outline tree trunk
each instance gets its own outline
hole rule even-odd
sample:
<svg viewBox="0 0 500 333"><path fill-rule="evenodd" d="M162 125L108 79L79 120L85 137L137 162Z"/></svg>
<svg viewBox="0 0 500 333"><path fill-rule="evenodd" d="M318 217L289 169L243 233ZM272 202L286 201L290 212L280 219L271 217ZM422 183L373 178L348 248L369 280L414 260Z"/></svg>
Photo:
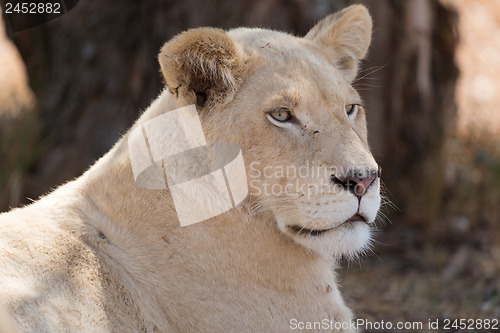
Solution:
<svg viewBox="0 0 500 333"><path fill-rule="evenodd" d="M0 15L0 211L8 207L15 207L20 203L24 193L22 191L26 170L30 162L29 156L36 138L36 126L34 109L35 103L34 95L28 84L28 79L24 64L14 44L7 38L2 19Z"/></svg>
<svg viewBox="0 0 500 333"><path fill-rule="evenodd" d="M363 89L368 107L369 138L375 155L383 167L383 180L386 186L388 198L393 201L405 218L405 223L413 222L431 228L444 202L447 142L454 135L456 112L454 94L458 72L454 62L454 54L457 43L456 26L457 15L453 10L444 6L436 0L388 1L361 1L369 7L374 17L374 42L364 74L368 77L357 84Z"/></svg>

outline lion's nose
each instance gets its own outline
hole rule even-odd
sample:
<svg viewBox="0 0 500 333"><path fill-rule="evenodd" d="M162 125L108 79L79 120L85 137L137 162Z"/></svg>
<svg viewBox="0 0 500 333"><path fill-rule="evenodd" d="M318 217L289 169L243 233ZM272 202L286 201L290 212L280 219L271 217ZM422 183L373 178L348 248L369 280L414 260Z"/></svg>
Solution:
<svg viewBox="0 0 500 333"><path fill-rule="evenodd" d="M381 173L381 168L376 170L364 171L359 171L355 170L347 174L341 178L332 177L332 180L336 183L343 186L346 189L350 191L359 197L363 196L366 192L368 188L376 179L380 177Z"/></svg>

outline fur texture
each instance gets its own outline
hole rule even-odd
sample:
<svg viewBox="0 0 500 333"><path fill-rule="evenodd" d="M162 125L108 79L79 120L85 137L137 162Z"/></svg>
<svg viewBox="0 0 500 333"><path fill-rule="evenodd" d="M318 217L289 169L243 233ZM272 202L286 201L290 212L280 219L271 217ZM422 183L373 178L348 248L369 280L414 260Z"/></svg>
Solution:
<svg viewBox="0 0 500 333"><path fill-rule="evenodd" d="M370 42L371 18L363 6L352 6L323 20L303 39L275 31L242 28L226 32L216 29L202 28L181 33L161 49L159 60L167 87L132 128L167 111L196 103L207 141L228 141L240 145L246 163L250 195L240 206L212 219L183 228L179 226L169 190L143 190L134 183L128 152L127 134L102 158L78 179L66 184L29 206L0 215L0 298L21 331L80 332L227 332L282 332L290 329L290 321L320 321L324 319L347 322L353 317L341 298L334 273L336 261L340 256L354 256L368 246L370 235L369 229L380 205L379 180L375 181L360 199L347 190L310 192L311 185L322 183L331 184L331 176L341 177L340 170L353 168L371 170L378 168L368 148L364 109L360 107L347 116L346 106L361 103L358 94L350 85ZM269 173L285 166L296 168L305 165L307 160L327 168L328 174L299 176ZM270 118L269 112L278 109L288 109L294 115L294 122L278 123ZM279 194L266 191L266 184L289 186ZM363 215L367 222L343 222L356 213ZM328 230L315 236L312 230ZM297 232L298 227L312 232Z"/></svg>

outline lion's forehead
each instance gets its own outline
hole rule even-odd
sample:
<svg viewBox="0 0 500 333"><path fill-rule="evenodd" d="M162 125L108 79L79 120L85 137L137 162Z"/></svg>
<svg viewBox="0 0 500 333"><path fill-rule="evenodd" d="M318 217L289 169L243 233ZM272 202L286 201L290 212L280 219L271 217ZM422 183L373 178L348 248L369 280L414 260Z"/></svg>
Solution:
<svg viewBox="0 0 500 333"><path fill-rule="evenodd" d="M289 67L302 67L300 66L324 68L328 66L333 68L317 49L313 43L303 38L296 37L283 32L254 28L239 28L230 31L229 34L245 51L249 55L255 55L263 57L269 62Z"/></svg>
<svg viewBox="0 0 500 333"><path fill-rule="evenodd" d="M228 34L237 42L249 49L271 49L291 50L299 48L305 45L303 38L296 37L286 33L277 31L257 28L238 28L229 31Z"/></svg>
<svg viewBox="0 0 500 333"><path fill-rule="evenodd" d="M302 95L301 101L314 103L325 102L327 107L344 104L349 97L358 94L345 79L343 75L308 41L282 32L260 29L240 28L229 31L230 35L242 46L250 57L258 58L247 78L255 87L259 87L266 92L266 96L272 97L280 94L284 97ZM255 85L253 81L258 81L259 85Z"/></svg>

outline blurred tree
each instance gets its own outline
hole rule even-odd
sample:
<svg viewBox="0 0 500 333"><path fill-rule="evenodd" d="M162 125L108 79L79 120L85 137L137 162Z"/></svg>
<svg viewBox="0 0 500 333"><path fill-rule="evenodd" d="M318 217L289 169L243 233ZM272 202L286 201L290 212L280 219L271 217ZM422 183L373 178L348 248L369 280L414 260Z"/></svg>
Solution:
<svg viewBox="0 0 500 333"><path fill-rule="evenodd" d="M457 30L457 14L453 9L436 0L386 1L365 0L361 2L366 4L370 9L374 18L374 42L366 73L375 73L360 81L360 87L364 90L367 85L365 97L369 110L368 115L369 119L370 139L375 155L380 161L384 170L383 179L389 192L388 196L398 206L405 217L405 223L412 222L432 228L432 223L436 221L445 200L446 180L445 173L448 141L454 136L456 112L455 97L455 89L458 72L454 62L455 49L458 41Z"/></svg>
<svg viewBox="0 0 500 333"><path fill-rule="evenodd" d="M223 0L195 1L122 0L119 7L108 2L82 1L67 14L45 25L14 34L13 38L25 59L33 87L39 101L44 146L31 171L33 180L24 192L34 198L54 185L78 175L109 148L137 117L139 109L146 108L162 87L155 57L162 43L175 34L192 27L211 26L226 28L245 25L268 27L303 35L320 18L349 4L347 0L269 0L243 1ZM454 89L457 73L453 60L456 37L454 33L455 14L436 0L391 1L387 0L359 1L370 8L375 21L374 40L369 59L356 85L363 93L368 106L370 138L376 156L384 170L383 178L390 192L389 197L406 213L416 221L431 221L438 212L443 192L446 140L452 133L455 118Z"/></svg>
<svg viewBox="0 0 500 333"><path fill-rule="evenodd" d="M28 78L23 61L14 44L7 38L1 15L0 17L0 145L0 208L15 207L20 203L24 194L22 190L26 172L30 162L29 157L34 145L36 137L35 116L34 112L35 100L34 95L28 84Z"/></svg>

